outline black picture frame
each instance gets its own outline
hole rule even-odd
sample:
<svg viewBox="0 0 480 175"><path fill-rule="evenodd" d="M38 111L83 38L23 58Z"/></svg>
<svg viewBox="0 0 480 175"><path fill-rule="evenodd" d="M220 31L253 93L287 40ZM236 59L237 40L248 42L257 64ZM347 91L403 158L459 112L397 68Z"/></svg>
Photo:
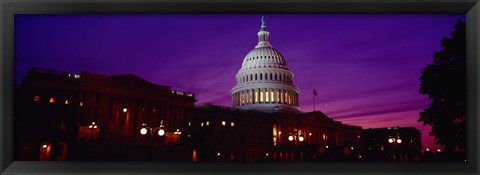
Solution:
<svg viewBox="0 0 480 175"><path fill-rule="evenodd" d="M478 174L478 153L479 147L478 142L480 135L478 128L479 124L478 118L480 109L479 77L480 59L480 9L479 0L440 0L436 1L422 0L324 0L320 1L308 0L263 0L238 2L233 0L178 0L161 0L157 1L147 0L104 0L100 1L82 0L0 0L1 27L0 90L0 170L1 174L209 174L213 173L230 174L243 173L260 174L404 174ZM466 13L467 35L467 139L467 162L425 162L407 163L385 162L343 162L299 163L186 163L146 162L51 162L29 161L13 161L13 124L14 54L14 14L84 14L152 14L156 13L183 14L207 13L212 14L230 13L257 14L286 13L284 14L311 13L403 13L409 14L418 13Z"/></svg>

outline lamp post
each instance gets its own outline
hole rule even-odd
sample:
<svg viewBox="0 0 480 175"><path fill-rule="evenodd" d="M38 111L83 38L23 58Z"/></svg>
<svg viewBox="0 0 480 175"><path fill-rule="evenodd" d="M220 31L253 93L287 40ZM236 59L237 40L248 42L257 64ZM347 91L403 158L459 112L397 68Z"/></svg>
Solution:
<svg viewBox="0 0 480 175"><path fill-rule="evenodd" d="M92 122L89 126L89 127L91 130L91 134L90 141L93 141L93 137L94 129L96 129L98 127L95 122Z"/></svg>
<svg viewBox="0 0 480 175"><path fill-rule="evenodd" d="M398 156L399 158L399 156L397 148L397 144L401 144L402 142L401 138L397 135L396 139L395 137L393 137L389 136L388 142L391 144L393 144L393 148L392 146L394 153L394 160L399 160Z"/></svg>
<svg viewBox="0 0 480 175"><path fill-rule="evenodd" d="M157 134L162 137L163 136L165 135L164 125L163 124L163 120L161 120L160 125L157 127L148 127L146 123L142 123L142 128L140 129L140 133L143 135L147 135L145 134L150 133L150 144L151 152L150 154L151 156L152 161L154 157L153 152L154 152L153 149L154 146L153 143L154 132L157 131Z"/></svg>
<svg viewBox="0 0 480 175"><path fill-rule="evenodd" d="M177 130L173 133L177 136L177 139L176 141L178 144L179 140L179 136L182 134L180 130L179 129L175 129Z"/></svg>
<svg viewBox="0 0 480 175"><path fill-rule="evenodd" d="M301 130L297 131L295 130L293 133L289 133L288 140L290 141L294 141L294 145L295 153L296 160L300 159L299 158L297 144L298 146L298 141L303 142L304 140L303 134L302 134Z"/></svg>

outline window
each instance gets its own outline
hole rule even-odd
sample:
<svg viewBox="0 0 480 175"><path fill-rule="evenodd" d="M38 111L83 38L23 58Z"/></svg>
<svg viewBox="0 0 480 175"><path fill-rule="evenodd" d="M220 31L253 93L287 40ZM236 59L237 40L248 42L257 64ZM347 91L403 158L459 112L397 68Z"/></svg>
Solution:
<svg viewBox="0 0 480 175"><path fill-rule="evenodd" d="M263 91L260 91L260 102L263 103L263 99L264 93Z"/></svg>
<svg viewBox="0 0 480 175"><path fill-rule="evenodd" d="M49 103L54 103L55 102L55 98L53 97L51 97L49 101Z"/></svg>
<svg viewBox="0 0 480 175"><path fill-rule="evenodd" d="M209 121L206 121L206 126L209 126Z"/></svg>
<svg viewBox="0 0 480 175"><path fill-rule="evenodd" d="M37 102L40 100L40 96L37 95L36 97L35 95L33 100Z"/></svg>
<svg viewBox="0 0 480 175"><path fill-rule="evenodd" d="M236 125L234 124L236 123L232 122L230 124L232 127Z"/></svg>
<svg viewBox="0 0 480 175"><path fill-rule="evenodd" d="M226 121L222 121L222 126L225 126L226 125Z"/></svg>
<svg viewBox="0 0 480 175"><path fill-rule="evenodd" d="M273 88L270 92L271 100L273 103L274 101L274 93Z"/></svg>
<svg viewBox="0 0 480 175"><path fill-rule="evenodd" d="M69 104L69 101L67 100L65 100L64 104Z"/></svg>
<svg viewBox="0 0 480 175"><path fill-rule="evenodd" d="M257 74L255 74L255 80L257 80Z"/></svg>
<svg viewBox="0 0 480 175"><path fill-rule="evenodd" d="M265 102L269 102L269 95L268 90L265 89Z"/></svg>
<svg viewBox="0 0 480 175"><path fill-rule="evenodd" d="M78 105L83 106L83 102L79 102L81 103Z"/></svg>
<svg viewBox="0 0 480 175"><path fill-rule="evenodd" d="M202 128L204 125L204 123L202 121L200 125Z"/></svg>
<svg viewBox="0 0 480 175"><path fill-rule="evenodd" d="M275 81L277 81L277 74L275 74Z"/></svg>
<svg viewBox="0 0 480 175"><path fill-rule="evenodd" d="M254 80L253 79L253 74L251 74L250 77L250 81Z"/></svg>
<svg viewBox="0 0 480 175"><path fill-rule="evenodd" d="M260 80L264 79L263 78L263 74L260 74Z"/></svg>
<svg viewBox="0 0 480 175"><path fill-rule="evenodd" d="M258 91L255 91L255 103L258 103Z"/></svg>
<svg viewBox="0 0 480 175"><path fill-rule="evenodd" d="M188 126L191 126L191 122L188 122Z"/></svg>

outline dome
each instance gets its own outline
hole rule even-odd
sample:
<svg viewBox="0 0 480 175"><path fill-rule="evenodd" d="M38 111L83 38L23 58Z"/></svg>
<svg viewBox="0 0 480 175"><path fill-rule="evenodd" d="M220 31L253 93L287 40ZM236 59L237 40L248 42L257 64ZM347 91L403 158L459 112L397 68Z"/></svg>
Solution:
<svg viewBox="0 0 480 175"><path fill-rule="evenodd" d="M286 62L283 56L280 52L275 49L271 47L257 47L259 48L255 48L249 52L243 61L241 70L255 69L262 68L279 68L287 70L289 70L287 66Z"/></svg>
<svg viewBox="0 0 480 175"><path fill-rule="evenodd" d="M262 25L260 31L257 33L259 42L246 56L243 61L241 68L236 75L237 83L232 89L231 93L232 97L232 104L234 108L262 111L263 112L300 112L298 96L299 94L299 89L294 85L293 80L294 73L289 70L284 57L280 52L273 48L268 41L269 32L267 31L263 17L262 18Z"/></svg>

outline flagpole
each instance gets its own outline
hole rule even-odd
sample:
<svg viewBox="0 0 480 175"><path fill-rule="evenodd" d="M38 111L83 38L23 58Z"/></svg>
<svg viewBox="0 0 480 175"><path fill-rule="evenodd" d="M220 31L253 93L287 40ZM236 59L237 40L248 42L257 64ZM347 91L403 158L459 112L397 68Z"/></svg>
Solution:
<svg viewBox="0 0 480 175"><path fill-rule="evenodd" d="M316 94L315 89L313 89L313 95L312 93L313 97L313 101L314 109L314 113L316 111L315 106L316 106L315 102L315 98Z"/></svg>

